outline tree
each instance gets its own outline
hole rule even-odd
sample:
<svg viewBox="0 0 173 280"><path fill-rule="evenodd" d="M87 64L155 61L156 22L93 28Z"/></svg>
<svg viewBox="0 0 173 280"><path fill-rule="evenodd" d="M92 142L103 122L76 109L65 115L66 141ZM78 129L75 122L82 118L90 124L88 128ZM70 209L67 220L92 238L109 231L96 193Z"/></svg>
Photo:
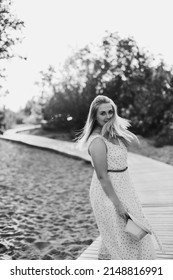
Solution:
<svg viewBox="0 0 173 280"><path fill-rule="evenodd" d="M16 18L11 12L12 1L10 0L0 0L0 61L4 61L8 59L10 59L15 56L14 55L12 47L18 42L19 42L21 38L17 32L21 30L21 29L24 25L24 22ZM5 95L8 94L8 90L4 90L2 94L3 83L5 76L5 68L0 68L0 87L1 91L0 93L0 97ZM5 125L5 114L4 110L1 110L1 112L0 127Z"/></svg>
<svg viewBox="0 0 173 280"><path fill-rule="evenodd" d="M56 83L49 85L52 90L52 96L49 101L46 105L44 109L44 115L45 119L49 121L53 119L54 125L59 128L63 123L63 127L73 127L76 129L81 128L84 124L87 114L89 106L94 97L100 92L101 86L100 82L101 82L103 76L107 70L104 64L104 68L101 54L97 50L99 49L92 45L83 48L76 52L70 57L66 61L63 68L59 70L60 74L58 73L59 78ZM50 75L49 80L47 76L47 82L50 82L51 74L48 69L47 73ZM45 80L45 73L42 77L43 83Z"/></svg>
<svg viewBox="0 0 173 280"><path fill-rule="evenodd" d="M163 129L165 125L169 125L173 120L173 94L172 96L173 88L171 84L172 71L167 69L165 64L162 60L155 66L155 59L150 53L142 51L137 45L133 38L122 39L115 33L109 33L103 40L103 46L102 46L110 64L109 71L109 79L103 85L102 93L112 98L118 106L120 114L124 117L128 118L132 121L133 129L135 132L144 136L153 135Z"/></svg>
<svg viewBox="0 0 173 280"><path fill-rule="evenodd" d="M14 57L14 53L12 48L16 43L20 42L21 38L18 32L24 26L24 22L17 19L15 15L12 14L11 9L12 5L12 1L10 0L0 0L0 61L3 61L11 58ZM0 69L0 77L3 78L5 77L4 72L5 69Z"/></svg>
<svg viewBox="0 0 173 280"><path fill-rule="evenodd" d="M163 129L165 125L169 125L173 120L173 74L171 69L166 69L166 66L162 60L156 66L154 57L150 54L140 49L133 38L121 38L115 33L111 33L107 32L100 45L96 46L91 45L81 49L68 58L61 72L58 82L54 83L52 79L48 79L52 92L52 96L44 109L44 116L48 122L53 119L54 124L58 128L63 122L63 126L78 129L82 128L85 122L89 107L91 102L97 94L103 94L113 99L118 107L118 113L123 117L130 119L132 123L132 130L136 133L146 136L153 135ZM69 124L68 120L68 115L73 119Z"/></svg>

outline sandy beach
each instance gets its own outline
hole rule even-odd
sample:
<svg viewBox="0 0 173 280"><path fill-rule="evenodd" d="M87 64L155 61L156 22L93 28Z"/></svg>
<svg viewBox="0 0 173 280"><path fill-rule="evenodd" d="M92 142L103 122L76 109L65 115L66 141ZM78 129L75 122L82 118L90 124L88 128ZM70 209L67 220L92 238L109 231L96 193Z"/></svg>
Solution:
<svg viewBox="0 0 173 280"><path fill-rule="evenodd" d="M76 259L80 254L99 234L96 225L89 199L89 188L93 170L90 164L51 152L29 147L15 143L7 142L0 139L0 156L1 160L0 179L0 195L1 199L0 208L0 259L25 259L29 260L50 259L56 260L71 259Z"/></svg>

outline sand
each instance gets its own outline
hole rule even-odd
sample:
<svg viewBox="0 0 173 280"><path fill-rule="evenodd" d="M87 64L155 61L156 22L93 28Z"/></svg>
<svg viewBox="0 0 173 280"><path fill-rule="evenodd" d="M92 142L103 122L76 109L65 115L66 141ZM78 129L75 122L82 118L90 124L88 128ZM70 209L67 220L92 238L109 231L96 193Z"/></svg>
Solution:
<svg viewBox="0 0 173 280"><path fill-rule="evenodd" d="M0 259L12 259L16 260L23 259L31 260L48 259L55 260L76 259L83 251L99 234L89 200L89 188L93 170L91 166L83 161L70 158L49 151L45 151L19 144L0 140L0 156L1 160L0 177L0 195L1 199L0 206Z"/></svg>

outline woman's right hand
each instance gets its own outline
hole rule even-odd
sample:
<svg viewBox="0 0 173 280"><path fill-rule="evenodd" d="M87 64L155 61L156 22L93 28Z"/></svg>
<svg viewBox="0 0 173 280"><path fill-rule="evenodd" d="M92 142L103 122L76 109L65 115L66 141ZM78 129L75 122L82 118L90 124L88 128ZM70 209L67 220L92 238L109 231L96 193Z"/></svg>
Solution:
<svg viewBox="0 0 173 280"><path fill-rule="evenodd" d="M115 205L115 207L117 212L119 216L126 220L126 222L128 218L128 214L127 211L121 203L117 205Z"/></svg>

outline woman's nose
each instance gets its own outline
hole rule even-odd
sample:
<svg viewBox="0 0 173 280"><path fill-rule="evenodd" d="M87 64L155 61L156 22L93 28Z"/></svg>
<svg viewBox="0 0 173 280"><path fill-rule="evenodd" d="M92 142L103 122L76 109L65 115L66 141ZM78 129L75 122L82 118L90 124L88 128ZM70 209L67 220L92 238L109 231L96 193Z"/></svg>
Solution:
<svg viewBox="0 0 173 280"><path fill-rule="evenodd" d="M109 120L111 117L108 113L106 116L106 120Z"/></svg>

